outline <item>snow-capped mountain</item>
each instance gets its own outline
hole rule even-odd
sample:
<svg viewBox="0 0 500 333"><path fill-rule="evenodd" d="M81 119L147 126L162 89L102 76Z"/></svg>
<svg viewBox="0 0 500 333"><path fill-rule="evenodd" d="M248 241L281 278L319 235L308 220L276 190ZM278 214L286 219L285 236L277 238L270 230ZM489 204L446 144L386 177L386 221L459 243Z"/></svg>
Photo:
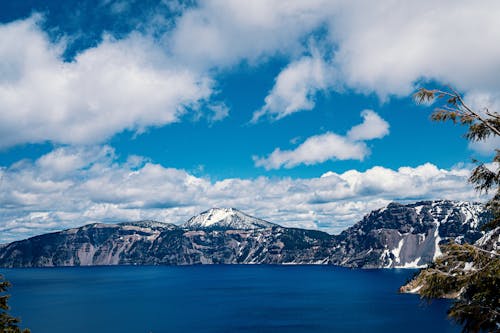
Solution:
<svg viewBox="0 0 500 333"><path fill-rule="evenodd" d="M338 237L341 256L338 264L359 267L413 268L426 266L441 254L439 244L453 239L457 243L467 242L473 243L483 235L479 228L491 217L482 204L478 203L462 202L441 200L439 201L425 201L404 205L396 203L390 203L387 207L373 211L356 224L341 233Z"/></svg>
<svg viewBox="0 0 500 333"><path fill-rule="evenodd" d="M213 208L191 218L184 224L182 226L189 229L231 229L246 230L266 228L270 228L276 225L267 221L253 217L233 208Z"/></svg>
<svg viewBox="0 0 500 333"><path fill-rule="evenodd" d="M0 267L31 267L97 265L178 265L201 264L326 264L364 268L420 267L429 264L440 254L439 245L452 239L458 242L474 242L484 235L480 230L481 225L487 222L490 216L480 204L448 201L425 201L406 205L395 203L366 215L362 220L338 235L331 235L320 231L283 227L245 214L235 209L212 209L192 218L182 226L152 221L127 222L118 224L107 224L97 223L53 233L46 234L0 246ZM484 236L481 241L487 246L498 246L499 230Z"/></svg>

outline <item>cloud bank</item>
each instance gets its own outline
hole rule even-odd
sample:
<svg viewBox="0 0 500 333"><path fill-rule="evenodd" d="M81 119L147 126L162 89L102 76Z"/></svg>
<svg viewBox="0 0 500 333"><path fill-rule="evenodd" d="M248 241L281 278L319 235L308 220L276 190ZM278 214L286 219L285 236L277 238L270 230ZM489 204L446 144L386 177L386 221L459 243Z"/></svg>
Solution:
<svg viewBox="0 0 500 333"><path fill-rule="evenodd" d="M363 172L352 170L341 173L329 172L318 178L302 179L260 177L253 179L230 178L217 181L195 176L183 170L163 167L138 156L133 156L121 164L112 147L59 147L35 160L22 160L0 170L0 243L59 229L72 227L93 222L115 222L145 219L153 219L166 222L181 223L196 214L211 207L236 207L248 213L283 225L316 229L337 233L356 222L365 214L394 200L410 201L424 199L442 199L477 200L481 199L466 181L471 170L464 168L445 170L428 163L415 167L404 167L394 170L382 167L374 167Z"/></svg>

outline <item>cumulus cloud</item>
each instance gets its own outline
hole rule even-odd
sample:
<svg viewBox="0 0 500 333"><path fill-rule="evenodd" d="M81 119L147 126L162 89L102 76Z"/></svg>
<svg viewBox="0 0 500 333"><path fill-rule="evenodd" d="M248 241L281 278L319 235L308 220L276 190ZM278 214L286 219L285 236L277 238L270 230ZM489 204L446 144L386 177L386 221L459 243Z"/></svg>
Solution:
<svg viewBox="0 0 500 333"><path fill-rule="evenodd" d="M197 109L201 103L207 103L212 93L213 80L187 68L182 68L171 62L151 39L135 33L120 41L107 36L97 47L84 50L71 62L64 62L61 57L65 47L64 43L53 44L39 27L37 16L0 26L0 116L0 148L28 142L42 142L47 140L59 143L86 144L100 142L123 130L142 131L151 126L160 126L177 121L191 109ZM222 119L228 111L216 106L214 110L214 119Z"/></svg>
<svg viewBox="0 0 500 333"><path fill-rule="evenodd" d="M330 66L315 52L313 56L308 57L304 57L288 65L278 76L275 81L275 85L265 99L265 105L253 114L252 121L254 123L258 121L261 117L266 116L277 120L299 111L314 109L315 103L315 96L318 91L325 91L331 87L335 78L334 69Z"/></svg>
<svg viewBox="0 0 500 333"><path fill-rule="evenodd" d="M296 148L292 150L287 150L283 151L277 148L269 155L264 158L253 157L256 167L263 167L267 170L274 169L278 169L282 167L291 168L301 164L309 165L321 163L331 159L344 160L352 159L357 160L363 160L369 151L368 147L362 142L357 142L351 141L347 138L330 132L310 137Z"/></svg>
<svg viewBox="0 0 500 333"><path fill-rule="evenodd" d="M382 96L393 95L406 95L412 91L416 82L421 79L434 79L444 83L449 83L464 91L475 89L496 92L500 86L500 79L494 74L500 67L500 48L492 41L500 39L500 26L497 19L500 9L500 4L495 1L488 1L479 6L468 1L426 1L410 4L390 1L374 2L366 1L361 8L353 3L341 5L343 18L337 20L331 19L331 39L340 42L336 60L343 73L346 84L361 91L376 92ZM474 27L469 26L471 21L478 22ZM454 43L458 35L461 43Z"/></svg>
<svg viewBox="0 0 500 333"><path fill-rule="evenodd" d="M361 114L363 121L361 124L355 126L348 131L347 136L350 140L356 141L363 140L370 140L374 139L381 138L389 134L389 124L376 113L371 110L364 110Z"/></svg>
<svg viewBox="0 0 500 333"><path fill-rule="evenodd" d="M402 167L396 170L380 167L374 167L364 172L353 170L342 173L328 172L319 178L301 179L260 177L253 179L230 178L217 181L195 176L183 170L164 167L137 156L132 156L124 162L118 162L118 158L111 147L80 147L60 147L34 161L23 160L6 167L0 167L0 243L22 238L49 231L72 227L93 222L115 222L145 219L153 219L166 222L181 223L196 214L211 207L235 207L254 215L287 226L311 228L337 233L356 222L365 214L394 200L410 201L424 199L443 199L476 200L481 199L466 181L470 171L466 168L440 169L430 163L415 167Z"/></svg>
<svg viewBox="0 0 500 333"><path fill-rule="evenodd" d="M323 134L310 137L293 150L282 150L277 148L270 154L266 157L261 157L253 156L254 162L257 167L263 167L267 170L274 169L278 169L282 167L291 168L301 164L309 165L321 163L330 160L362 160L371 152L363 141L381 138L389 133L389 124L372 110L364 110L361 114L363 121L361 124L355 126L349 130L346 136L342 136L329 132Z"/></svg>

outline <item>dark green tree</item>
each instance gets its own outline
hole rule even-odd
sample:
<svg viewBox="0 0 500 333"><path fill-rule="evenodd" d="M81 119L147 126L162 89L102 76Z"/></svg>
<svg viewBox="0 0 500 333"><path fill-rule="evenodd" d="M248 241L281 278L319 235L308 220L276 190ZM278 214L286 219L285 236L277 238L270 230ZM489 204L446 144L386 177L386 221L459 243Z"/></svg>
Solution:
<svg viewBox="0 0 500 333"><path fill-rule="evenodd" d="M0 275L0 333L30 333L30 330L26 329L22 330L19 326L20 320L17 318L11 316L8 312L9 309L8 302L10 295L6 294L7 290L12 285L7 281L5 280L3 276Z"/></svg>
<svg viewBox="0 0 500 333"><path fill-rule="evenodd" d="M500 258L497 247L468 244L457 244L453 242L441 247L443 254L429 267L420 271L418 275L407 285L403 287L404 291L417 290L421 297L428 299L444 297L456 299L447 314L463 326L463 332L500 332ZM431 103L437 100L444 101L443 105L435 109L431 117L434 121L450 121L467 126L466 138L471 141L481 141L493 137L500 136L500 114L487 109L475 110L464 102L463 97L453 89L447 90L432 90L421 88L414 96L417 103ZM492 220L483 227L491 236L493 240L498 239L500 232L500 150L495 148L493 160L488 165L477 161L469 180L478 191L492 194L491 198L485 205L492 212Z"/></svg>

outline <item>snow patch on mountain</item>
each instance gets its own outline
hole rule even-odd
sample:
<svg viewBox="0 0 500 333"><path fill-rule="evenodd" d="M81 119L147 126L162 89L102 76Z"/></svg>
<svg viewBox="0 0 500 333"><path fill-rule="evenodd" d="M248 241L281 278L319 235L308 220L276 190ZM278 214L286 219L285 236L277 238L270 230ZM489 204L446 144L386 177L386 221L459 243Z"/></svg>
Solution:
<svg viewBox="0 0 500 333"><path fill-rule="evenodd" d="M424 268L428 265L424 264L419 264L421 261L421 257L417 257L416 259L410 262L407 262L403 265L397 265L393 267L396 268L404 268L409 269Z"/></svg>
<svg viewBox="0 0 500 333"><path fill-rule="evenodd" d="M395 258L395 262L398 263L400 263L400 253L405 241L405 238L402 238L399 242L397 248L395 248L391 251Z"/></svg>
<svg viewBox="0 0 500 333"><path fill-rule="evenodd" d="M439 234L439 228L440 224L439 221L437 221L435 222L436 226L434 233L434 241L435 239L434 246L434 250L433 261L434 261L443 254L442 253L442 252L439 245L441 240L441 238Z"/></svg>

